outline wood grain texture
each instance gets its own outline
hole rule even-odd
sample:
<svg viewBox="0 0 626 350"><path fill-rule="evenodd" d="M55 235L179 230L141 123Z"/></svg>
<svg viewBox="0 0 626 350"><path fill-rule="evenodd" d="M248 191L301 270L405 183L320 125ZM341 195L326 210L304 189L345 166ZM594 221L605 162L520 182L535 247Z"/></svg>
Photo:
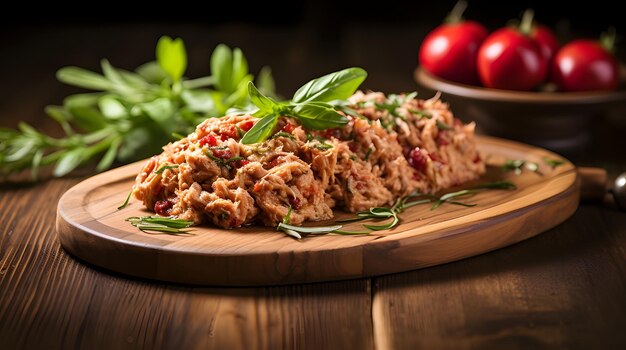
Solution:
<svg viewBox="0 0 626 350"><path fill-rule="evenodd" d="M57 229L61 243L69 252L82 259L109 269L131 275L172 282L216 285L267 285L323 281L362 277L404 271L452 261L493 250L534 236L562 222L574 212L578 204L578 188L576 170L570 162L554 169L542 163L544 157L555 158L559 156L542 149L494 138L480 137L479 144L483 158L498 164L510 159L527 159L541 164L541 174L526 171L519 175L502 172L498 166L477 182L505 179L515 183L519 189L512 191L485 191L468 200L477 206L469 208L445 204L433 211L429 205L410 208L401 215L403 222L396 228L366 236L318 236L295 240L267 227L253 227L237 230L225 230L203 225L195 228L192 235L147 234L140 231L125 221L126 217L147 215L141 203L135 201L128 207L118 211L143 161L92 177L69 190L61 199L58 206ZM349 230L359 230L361 223L345 226Z"/></svg>
<svg viewBox="0 0 626 350"><path fill-rule="evenodd" d="M273 288L230 289L226 288L196 288L185 286L157 284L111 274L77 261L65 253L56 238L54 226L55 209L53 204L77 180L53 180L33 188L3 189L0 193L0 206L12 209L0 211L0 220L3 224L0 239L0 349L196 349L217 348L221 349L340 348L372 348L373 342L370 312L371 299L370 280L363 280Z"/></svg>
<svg viewBox="0 0 626 350"><path fill-rule="evenodd" d="M374 283L373 314L376 349L533 349L556 348L581 349L618 349L626 346L626 336L622 322L626 315L626 214L588 206L582 206L573 218L535 238L492 253L428 269L377 278Z"/></svg>

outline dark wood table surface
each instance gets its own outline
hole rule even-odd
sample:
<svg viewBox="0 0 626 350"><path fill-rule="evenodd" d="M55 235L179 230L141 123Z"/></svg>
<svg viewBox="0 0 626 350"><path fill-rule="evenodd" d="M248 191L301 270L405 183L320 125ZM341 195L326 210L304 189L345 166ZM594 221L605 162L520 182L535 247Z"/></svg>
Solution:
<svg viewBox="0 0 626 350"><path fill-rule="evenodd" d="M611 202L582 204L574 215L564 223L532 239L493 252L436 267L373 278L346 281L274 287L242 288L220 288L174 285L126 277L81 262L68 255L58 243L54 226L58 197L86 176L76 176L30 184L5 183L0 186L0 349L171 349L269 349L292 348L329 349L392 349L541 348L626 349L626 214L617 210ZM414 90L411 74L415 58L388 57L377 51L366 57L360 44L378 40L380 45L398 45L382 33L367 32L366 24L343 35L341 56L324 59L316 47L305 46L277 28L262 28L253 36L242 35L238 28L142 26L140 31L132 26L89 27L77 33L76 28L55 28L33 35L39 29L17 31L2 51L13 53L2 60L0 95L0 126L14 127L20 119L30 121L43 130L54 130L41 111L46 104L58 103L70 91L54 81L53 72L62 65L73 64L94 68L103 55L129 68L149 59L158 33L170 33L186 37L194 62L190 69L205 73L210 48L220 39L241 46L255 64L273 64L281 91L290 91L309 77L349 64L364 65L370 72L369 88L390 91ZM589 150L572 158L579 165L605 165L611 178L626 169L624 149L614 149L625 141L617 134L625 129L620 125L600 130ZM278 59L257 40L260 36L289 43L284 56ZM35 50L61 46L47 56ZM311 64L310 69L297 64L300 60Z"/></svg>

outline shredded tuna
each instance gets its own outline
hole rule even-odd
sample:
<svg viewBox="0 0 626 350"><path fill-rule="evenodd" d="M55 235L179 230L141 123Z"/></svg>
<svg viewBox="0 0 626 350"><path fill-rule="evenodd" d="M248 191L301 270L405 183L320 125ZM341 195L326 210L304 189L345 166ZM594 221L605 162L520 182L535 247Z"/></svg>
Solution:
<svg viewBox="0 0 626 350"><path fill-rule="evenodd" d="M137 176L132 192L149 210L160 210L198 224L208 222L220 227L235 228L258 222L268 226L276 226L292 208L291 224L330 219L334 208L354 212L376 206L391 205L397 198L413 192L431 193L475 179L485 172L485 165L476 148L473 123L464 124L454 117L448 106L436 97L423 101L408 95L385 95L378 92L366 93L358 92L350 98L351 106L362 118L346 116L350 121L345 127L320 131L307 131L293 118L281 117L272 138L256 145L245 145L239 142L241 127L248 128L254 116L242 115L208 119L196 127L195 132L180 140L166 145L162 153L151 158ZM159 171L164 165L179 165Z"/></svg>

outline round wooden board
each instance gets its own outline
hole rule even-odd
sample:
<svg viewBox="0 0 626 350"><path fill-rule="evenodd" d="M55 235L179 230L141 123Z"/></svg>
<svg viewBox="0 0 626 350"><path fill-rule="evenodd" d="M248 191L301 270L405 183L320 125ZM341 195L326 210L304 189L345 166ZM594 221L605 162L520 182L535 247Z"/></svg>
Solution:
<svg viewBox="0 0 626 350"><path fill-rule="evenodd" d="M477 204L474 208L445 204L432 212L429 205L413 207L401 214L402 223L392 230L365 236L314 236L296 240L268 227L251 227L234 230L227 230L206 226L194 228L192 235L146 234L130 225L124 218L149 214L138 201L132 199L129 206L121 210L116 209L125 199L143 162L138 162L91 177L68 190L59 201L56 226L61 243L66 250L79 258L99 266L126 274L159 280L195 284L241 286L287 284L356 278L405 271L444 263L480 254L530 238L561 223L574 213L578 206L579 190L576 168L569 162L555 168L547 166L542 158L563 159L557 155L542 149L505 140L481 136L478 141L481 152L488 163L497 164L509 159L525 159L539 164L542 175L528 171L518 175L492 167L478 182L506 179L516 183L518 190L485 190L466 201ZM359 229L360 223L346 225L344 229ZM337 212L338 217L349 215Z"/></svg>

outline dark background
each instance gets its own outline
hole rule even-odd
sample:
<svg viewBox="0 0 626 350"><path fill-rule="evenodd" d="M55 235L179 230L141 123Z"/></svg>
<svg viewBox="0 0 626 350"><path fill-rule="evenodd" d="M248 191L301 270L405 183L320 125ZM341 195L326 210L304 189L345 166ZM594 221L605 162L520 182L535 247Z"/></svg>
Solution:
<svg viewBox="0 0 626 350"><path fill-rule="evenodd" d="M78 5L51 3L36 6L27 2L17 3L15 11L4 11L0 29L3 39L0 57L0 75L3 81L2 98L10 100L26 91L16 91L15 86L31 86L54 80L54 71L65 65L78 65L97 70L100 58L107 57L114 65L131 68L153 58L154 45L160 35L181 36L186 41L190 62L188 75L192 77L208 73L208 58L212 49L220 42L241 47L248 57L252 70L256 71L263 65L272 66L280 93L287 95L309 78L347 66L357 65L365 68L371 73L364 87L388 91L403 91L415 89L411 74L415 66L419 45L425 34L439 24L454 4L454 0L440 1L380 2L375 5L366 5L356 2L328 1L228 3L203 2L204 6L174 2L164 5L111 1ZM491 31L518 17L527 8L535 9L537 20L554 28L563 42L577 36L596 37L610 26L615 26L620 34L626 32L620 13L606 0L595 1L579 7L568 1L530 1L520 2L475 0L470 2L465 17L483 22ZM619 57L624 57L625 48L617 51Z"/></svg>

